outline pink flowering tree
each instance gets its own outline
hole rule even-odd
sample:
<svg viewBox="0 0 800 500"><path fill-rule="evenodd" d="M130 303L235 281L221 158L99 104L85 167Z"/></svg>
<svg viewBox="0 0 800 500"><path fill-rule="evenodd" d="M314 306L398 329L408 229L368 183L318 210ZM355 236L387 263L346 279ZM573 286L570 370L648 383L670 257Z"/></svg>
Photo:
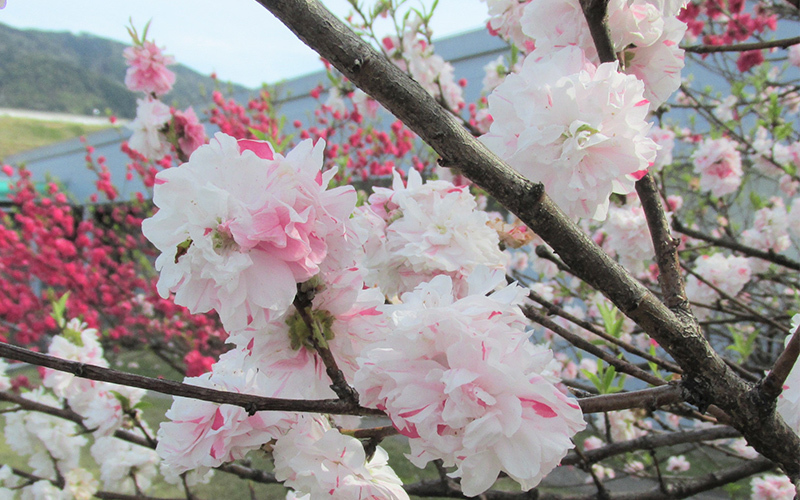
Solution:
<svg viewBox="0 0 800 500"><path fill-rule="evenodd" d="M18 396L11 381L0 379L1 398L17 406L5 426L15 451L29 457L30 471L0 469L1 493L21 489L28 498L146 495L158 462L165 480L182 483L187 496L216 469L254 481L285 484L288 498L522 497L519 490L544 498L682 498L731 484L753 498L793 498L800 485L800 370L793 369L800 350L797 309L800 163L798 56L797 4L713 0L693 3L655 0L487 0L489 32L509 42L509 55L487 65L483 99L467 104L453 67L436 54L429 27L430 12L403 9L403 2L381 1L368 8L356 2L345 24L316 1L260 0L328 63L332 86L311 91L320 103L312 125L284 124L266 90L244 105L215 92L209 118L221 131L207 140L193 110L174 110L158 100L174 82L168 55L133 29L126 85L141 93L132 137L123 147L148 190L133 205L111 205L112 228L78 221L55 184L38 194L25 172L3 167L18 183L1 238L3 288L25 300L0 304L7 340L48 351L48 356L3 343L0 356L45 366L42 388ZM180 337L183 345L165 355L186 367L184 383L134 376L109 369L96 329L105 330L109 348L146 330L145 344ZM404 485L380 443L396 434L404 437L413 466L434 465L438 478ZM153 433L140 417L141 388L176 396L165 422ZM76 435L79 428L92 434L92 455L120 457L99 464L102 483L76 464L75 452L90 440L48 441L47 435ZM583 490L552 492L549 476L572 467ZM108 202L117 198L104 161L87 156ZM240 461L265 452L274 466L266 473ZM373 29L378 17L394 18L395 33L381 38ZM613 480L631 477L635 491L624 493ZM388 127L374 124L387 111L395 117Z"/></svg>

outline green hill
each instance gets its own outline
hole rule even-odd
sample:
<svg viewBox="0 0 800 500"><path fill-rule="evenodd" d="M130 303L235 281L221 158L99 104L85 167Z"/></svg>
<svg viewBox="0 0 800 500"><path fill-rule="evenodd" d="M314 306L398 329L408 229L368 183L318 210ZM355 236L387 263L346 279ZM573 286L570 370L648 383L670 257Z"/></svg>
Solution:
<svg viewBox="0 0 800 500"><path fill-rule="evenodd" d="M108 110L119 117L134 118L137 94L130 92L123 84L126 67L122 52L127 45L87 34L74 35L68 32L49 32L34 30L19 30L0 24L0 107L90 115L95 109ZM190 105L201 106L211 101L209 95L214 86L214 81L182 65L176 65L169 68L177 74L177 81L172 91L163 98L164 102L183 108ZM234 90L247 90L242 86L234 86Z"/></svg>

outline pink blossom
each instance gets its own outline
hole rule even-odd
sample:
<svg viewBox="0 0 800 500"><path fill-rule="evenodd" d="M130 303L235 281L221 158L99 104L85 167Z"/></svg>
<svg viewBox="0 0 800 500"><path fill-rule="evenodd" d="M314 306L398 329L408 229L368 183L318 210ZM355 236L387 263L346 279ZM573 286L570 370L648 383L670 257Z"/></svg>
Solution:
<svg viewBox="0 0 800 500"><path fill-rule="evenodd" d="M266 327L261 329L248 329L235 333L227 340L238 348L223 355L222 359L240 356L243 369L257 371L267 377L260 388L262 395L273 397L304 399L313 398L322 399L335 398L324 364L312 347L299 344L296 332L292 330L297 323L298 316L293 308L283 317L270 321ZM383 295L376 289L359 290L357 298L349 308L341 308L338 302L325 297L330 287L314 297L312 313L331 320L330 328L333 338L328 341L328 345L345 377L350 380L358 368L357 358L365 347L386 337L387 319L376 310L385 300ZM363 286L363 281L358 281L359 288Z"/></svg>
<svg viewBox="0 0 800 500"><path fill-rule="evenodd" d="M186 376L193 377L201 375L206 372L210 371L215 359L209 356L203 356L199 351L195 349L186 354L184 358L184 362L186 366Z"/></svg>
<svg viewBox="0 0 800 500"><path fill-rule="evenodd" d="M595 436L592 436L584 440L583 445L585 451L589 451L601 448L605 443L599 438Z"/></svg>
<svg viewBox="0 0 800 500"><path fill-rule="evenodd" d="M703 255L694 261L694 271L708 281L730 295L736 296L750 280L752 272L748 258L731 256L727 257L719 253L712 255ZM686 283L686 292L690 300L706 304L710 304L719 298L718 294L710 287L693 276L688 276ZM700 308L694 311L701 316L705 316L705 309Z"/></svg>
<svg viewBox="0 0 800 500"><path fill-rule="evenodd" d="M445 466L458 466L452 477L462 477L461 486L465 496L476 496L490 487L503 470L526 490L535 486L555 466L572 446L570 437L585 426L578 405L559 391L549 380L552 355L549 350L536 348L528 341L524 318L518 308L525 290L515 285L507 286L486 297L486 292L494 289L504 281L503 272L489 273L485 269L473 274L469 281L469 294L460 300L454 295L453 282L448 276L438 276L402 296L402 304L380 308L392 318L393 325L386 339L367 348L359 360L361 366L353 381L366 405L385 409L397 429L410 440L411 452L407 457L420 468L433 459L443 459Z"/></svg>
<svg viewBox="0 0 800 500"><path fill-rule="evenodd" d="M712 196L719 197L735 192L740 186L743 173L740 154L737 149L737 143L726 138L706 139L691 156L694 164L694 171L700 175L700 188L711 192Z"/></svg>
<svg viewBox="0 0 800 500"><path fill-rule="evenodd" d="M196 149L205 144L206 140L205 129L199 121L192 107L188 107L185 111L176 110L173 114L173 119L172 123L176 136L178 145L187 159Z"/></svg>
<svg viewBox="0 0 800 500"><path fill-rule="evenodd" d="M315 145L309 140L302 142L284 157L274 151L268 142L239 140L218 132L210 143L196 150L188 162L179 167L160 172L156 177L154 200L160 211L142 224L143 232L162 253L155 262L160 274L157 291L165 298L175 291L175 303L188 307L194 313L216 309L227 331L234 331L252 325L264 325L271 315L285 313L296 295L296 285L318 274L326 257L341 254L337 249L348 241L346 222L355 205L356 197L353 187L326 189L336 170L322 171L324 140Z"/></svg>
<svg viewBox="0 0 800 500"><path fill-rule="evenodd" d="M108 363L105 359L103 349L99 342L98 331L81 322L77 319L71 319L64 328L62 335L54 336L48 348L48 354L59 358L101 367L109 367ZM101 383L86 379L76 377L69 373L45 368L42 383L46 387L50 388L57 397L67 399L72 409L81 415L95 394L95 387Z"/></svg>
<svg viewBox="0 0 800 500"><path fill-rule="evenodd" d="M402 487L402 482L388 465L388 455L379 445L368 462L364 449L360 441L352 437L343 435L321 416L304 415L286 434L278 439L273 448L276 478L300 493L309 494L312 498L408 500L408 495Z"/></svg>
<svg viewBox="0 0 800 500"><path fill-rule="evenodd" d="M597 67L586 59L577 47L568 47L546 56L536 57L536 52L526 58L520 73L510 75L489 97L489 110L494 119L488 134L481 136L481 141L523 175L533 181L542 182L548 195L571 217L589 217L599 220L606 218L610 193L626 194L632 191L636 175L641 175L655 159L657 145L646 135L650 126L645 120L649 107L643 96L643 85L634 76L620 74L615 63L606 63Z"/></svg>
<svg viewBox="0 0 800 500"><path fill-rule="evenodd" d="M158 474L159 455L153 450L109 436L96 438L90 450L92 455L99 466L100 479L103 483L104 489L118 492L134 494L138 491L147 491ZM132 429L134 434L144 439L142 432L138 429Z"/></svg>
<svg viewBox="0 0 800 500"><path fill-rule="evenodd" d="M752 491L751 500L791 500L795 498L796 491L794 486L787 476L783 475L765 475L765 476L753 478L751 482Z"/></svg>
<svg viewBox="0 0 800 500"><path fill-rule="evenodd" d="M644 273L646 269L646 263L654 258L654 252L651 238L644 212L639 203L629 203L621 207L610 207L609 216L603 227L608 237L604 240L604 245L616 254L621 265L636 275Z"/></svg>
<svg viewBox="0 0 800 500"><path fill-rule="evenodd" d="M627 441L646 435L647 431L643 420L641 412L638 413L631 410L621 410L608 412L608 418L609 430L612 441L616 442ZM605 428L605 421L603 421L602 428Z"/></svg>
<svg viewBox="0 0 800 500"><path fill-rule="evenodd" d="M38 412L28 411L17 411L4 414L5 420L4 432L6 444L19 455L30 457L28 463L36 476L55 480L58 474L62 475L77 468L80 458L80 450L87 442L87 438L80 433L76 424L67 420ZM23 393L21 397L34 402L57 408L61 406L61 402L51 395L44 392L44 388L40 387L35 390Z"/></svg>
<svg viewBox="0 0 800 500"><path fill-rule="evenodd" d="M781 198L775 197L771 199L771 207L765 207L756 211L753 227L742 232L742 242L746 245L763 251L779 253L784 251L790 247L791 241L788 233L789 227L789 221L787 211ZM751 268L756 272L766 271L769 267L769 262L754 257L751 261Z"/></svg>
<svg viewBox="0 0 800 500"><path fill-rule="evenodd" d="M131 90L135 92L139 91L160 96L170 91L175 81L175 74L166 68L175 62L173 57L163 55L162 50L153 43L145 40L141 45L136 45L125 49L123 54L129 67L125 77L125 85Z"/></svg>
<svg viewBox="0 0 800 500"><path fill-rule="evenodd" d="M788 54L788 60L790 64L799 68L800 68L800 44L790 46L787 50Z"/></svg>
<svg viewBox="0 0 800 500"><path fill-rule="evenodd" d="M129 140L129 146L151 160L159 160L171 150L164 133L171 118L170 108L159 100L149 97L144 99L137 99L137 114L135 120L127 126L134 131Z"/></svg>
<svg viewBox="0 0 800 500"><path fill-rule="evenodd" d="M625 72L634 75L644 83L645 91L643 96L651 102L651 109L656 109L663 103L681 86L681 72L684 66L684 50L678 46L686 31L686 24L674 18L665 18L663 31L653 44L641 46L629 46L624 52L627 62Z"/></svg>
<svg viewBox="0 0 800 500"><path fill-rule="evenodd" d="M737 453L740 457L748 459L754 459L758 457L759 453L755 449L748 445L746 440L743 438L738 438L733 440L729 445L730 448Z"/></svg>
<svg viewBox="0 0 800 500"><path fill-rule="evenodd" d="M496 232L487 225L488 217L486 213L478 209L475 199L466 187L458 187L444 180L423 182L418 172L411 170L408 175L408 184L404 185L400 175L395 171L392 189L376 187L369 199L369 205L358 212L355 220L368 235L365 245L366 257L364 266L368 271L366 281L369 286L377 286L390 297L413 289L419 284L441 274L452 277L458 288L478 265L502 270L505 266L507 258L499 249L499 238Z"/></svg>
<svg viewBox="0 0 800 500"><path fill-rule="evenodd" d="M673 456L669 457L667 464L667 470L671 472L685 472L690 469L691 465L682 454L678 456Z"/></svg>
<svg viewBox="0 0 800 500"><path fill-rule="evenodd" d="M645 466L642 462L637 460L634 460L626 463L623 469L627 474L633 475L637 475L641 473L645 470Z"/></svg>
<svg viewBox="0 0 800 500"><path fill-rule="evenodd" d="M226 462L242 458L250 451L283 434L295 417L285 412L258 412L252 415L240 407L185 398L175 397L172 406L165 415L171 420L161 424L158 434L159 443L156 450L169 467L178 473L193 469L205 470L216 467ZM220 361L211 372L192 378L186 378L183 383L220 390L262 395L268 393L265 389L270 383L263 374L255 370L241 370L241 355L234 355Z"/></svg>
<svg viewBox="0 0 800 500"><path fill-rule="evenodd" d="M509 71L506 67L505 57L501 55L496 59L488 63L483 67L484 71L484 77L482 81L483 88L482 91L490 94L494 89L502 83Z"/></svg>
<svg viewBox="0 0 800 500"><path fill-rule="evenodd" d="M429 93L438 99L442 99L451 110L460 110L464 105L463 91L460 85L455 80L453 66L434 52L433 46L419 37L423 19L413 10L411 15L404 24L405 28L401 39L395 36L384 38L384 46L390 59L401 69L407 72Z"/></svg>
<svg viewBox="0 0 800 500"><path fill-rule="evenodd" d="M126 410L136 412L133 408L140 402L146 393L146 390L109 383L100 382L94 386L92 391L80 398L84 406L80 413L84 418L84 425L93 432L94 437L111 435L126 423ZM131 407L124 408L120 397L124 398ZM77 410L76 406L72 403L76 398L70 400L70 407Z"/></svg>
<svg viewBox="0 0 800 500"><path fill-rule="evenodd" d="M358 88L351 94L351 99L358 113L369 118L375 118L380 107L380 104Z"/></svg>
<svg viewBox="0 0 800 500"><path fill-rule="evenodd" d="M484 0L487 4L490 18L487 24L489 31L494 35L499 36L526 52L533 40L522 32L520 20L522 16L524 7L532 0Z"/></svg>
<svg viewBox="0 0 800 500"><path fill-rule="evenodd" d="M607 25L615 52L624 54L625 73L636 75L644 84L644 97L651 101L653 110L664 102L680 86L680 72L684 65L684 51L678 46L686 30L686 25L675 17L681 2L665 2L641 0L614 0L608 3ZM536 57L570 46L577 47L583 51L587 59L596 64L600 63L589 29L578 0L543 0L527 3L521 21L523 33L533 39L536 47L532 55Z"/></svg>
<svg viewBox="0 0 800 500"><path fill-rule="evenodd" d="M649 131L648 135L660 148L657 152L655 160L650 170L652 172L657 172L673 162L673 158L672 154L675 143L675 133L671 130L653 126Z"/></svg>
<svg viewBox="0 0 800 500"><path fill-rule="evenodd" d="M740 53L736 63L737 67L741 72L745 72L758 65L762 64L764 60L763 50L751 50L749 51L745 51Z"/></svg>

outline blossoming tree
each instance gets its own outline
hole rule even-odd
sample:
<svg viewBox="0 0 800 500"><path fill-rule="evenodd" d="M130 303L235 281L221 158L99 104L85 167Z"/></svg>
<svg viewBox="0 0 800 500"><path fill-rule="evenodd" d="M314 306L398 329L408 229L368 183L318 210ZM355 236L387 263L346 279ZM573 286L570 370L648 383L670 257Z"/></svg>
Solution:
<svg viewBox="0 0 800 500"><path fill-rule="evenodd" d="M510 42L509 58L487 65L486 99L467 105L451 66L435 53L427 25L431 13L402 10L403 2L381 1L368 8L355 1L347 26L314 0L259 0L331 65L332 86L314 124L293 141L262 94L244 108L216 94L211 119L222 131L207 140L193 110L172 110L159 100L175 80L160 49L133 29L126 85L143 94L126 151L152 193L156 212L144 221L140 211L123 218L156 246L157 283L138 277L133 264L137 240L112 237L116 265L129 270L128 291L143 289L160 309L148 326L176 327L192 321L229 345L212 366L203 363L207 343L190 344L184 361L194 367L182 384L110 371L94 329L64 317L65 306L102 328L109 322L87 292L56 302L51 322L15 309L18 323L59 330L46 355L3 344L0 355L45 366L43 388L19 396L7 390L0 397L18 406L5 423L14 450L30 457L31 472L0 469L1 495L29 498L112 498L86 470L78 469L74 451L89 441L63 426L81 426L93 435L92 455L117 457L99 468L104 487L143 495L154 478L157 451L165 478L183 484L187 498L214 468L259 482L283 482L292 498L404 498L419 496L522 498L494 485L504 476L542 498L682 498L773 470L752 482L753 498L792 498L800 484L799 339L788 320L797 309L797 230L800 142L797 131L799 38L766 39L797 19L797 5L713 1L690 3L650 0L487 0L490 32ZM37 198L23 172L15 199L21 210L2 232L9 255L25 256L24 227L40 233L52 205L65 199ZM96 265L107 257L101 229L84 227L82 242L71 241L75 225L62 212L53 245L62 256L82 254ZM403 485L380 442L396 433L406 438L412 465L436 464L440 479ZM156 436L141 418L136 387L177 396ZM557 466L582 469L591 489L579 494L538 491ZM697 88L682 76L686 52L698 54L699 64L723 77L727 88ZM713 455L718 471L691 474L692 449L661 460L652 450L690 445ZM387 131L361 126L381 105L398 119ZM236 462L250 453L268 452L275 469L269 474ZM392 184L360 194L348 181L389 176ZM396 19L397 34L379 40L371 26L386 14ZM609 480L620 475L638 479L634 493L619 492ZM416 150L414 134L432 149L439 166ZM5 261L12 274L3 287L31 278ZM111 200L114 196L100 161L99 185ZM487 214L487 197L508 212ZM66 278L53 285L68 289L76 284ZM55 444L49 435L75 437Z"/></svg>

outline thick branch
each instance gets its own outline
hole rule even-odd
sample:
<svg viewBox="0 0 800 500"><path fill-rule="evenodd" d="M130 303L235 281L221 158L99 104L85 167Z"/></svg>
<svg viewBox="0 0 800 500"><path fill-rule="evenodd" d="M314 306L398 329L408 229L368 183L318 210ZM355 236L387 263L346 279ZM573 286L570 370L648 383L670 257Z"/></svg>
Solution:
<svg viewBox="0 0 800 500"><path fill-rule="evenodd" d="M733 417L733 423L759 452L780 463L794 480L800 480L800 438L774 413L763 417L758 409L758 402L747 397L751 387L734 374L706 341L691 315L674 313L605 253L557 207L544 192L542 185L529 181L502 162L460 125L458 120L436 103L433 97L314 0L257 0L293 31L296 35L360 88L377 100L415 132L441 156L443 165L457 166L472 180L546 241L575 274L608 297L615 305L661 345L685 371L684 382L702 407L714 403Z"/></svg>
<svg viewBox="0 0 800 500"><path fill-rule="evenodd" d="M587 21L594 44L598 52L599 59L603 63L616 61L616 54L606 26L606 17L608 0L581 0L580 3L585 17Z"/></svg>
<svg viewBox="0 0 800 500"><path fill-rule="evenodd" d="M250 413L269 410L278 411L312 412L336 414L385 416L384 412L375 409L365 408L340 400L299 400L276 398L270 398L253 395L222 391L165 380L156 379L61 359L0 342L0 357L21 361L69 373L82 378L146 389L165 394L242 407Z"/></svg>
<svg viewBox="0 0 800 500"><path fill-rule="evenodd" d="M643 178L636 182L636 190L640 198L650 232L659 271L658 279L666 305L671 309L678 307L686 308L688 307L677 249L680 241L672 237L669 226L654 179L649 172Z"/></svg>

